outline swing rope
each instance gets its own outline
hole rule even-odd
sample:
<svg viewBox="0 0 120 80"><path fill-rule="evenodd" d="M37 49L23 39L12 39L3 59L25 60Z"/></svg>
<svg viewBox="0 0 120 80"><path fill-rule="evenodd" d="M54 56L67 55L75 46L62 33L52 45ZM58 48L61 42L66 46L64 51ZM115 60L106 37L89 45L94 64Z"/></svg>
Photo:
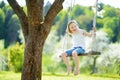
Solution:
<svg viewBox="0 0 120 80"><path fill-rule="evenodd" d="M98 0L96 0L95 5L95 13L93 23L93 27L96 27L97 18L98 6Z"/></svg>
<svg viewBox="0 0 120 80"><path fill-rule="evenodd" d="M72 14L72 10L75 4L75 0L71 0L70 5L70 7L68 9L68 22L72 19L71 14L72 16L71 12ZM68 37L69 36L66 32L65 35L65 36L63 44L63 48L62 48L64 52L65 48L65 47L68 48ZM66 47L65 45L66 45L67 45ZM65 43L66 43L67 44L65 44Z"/></svg>
<svg viewBox="0 0 120 80"><path fill-rule="evenodd" d="M71 17L72 13L71 15L72 11L72 10L75 4L75 0L71 0L70 6L68 10L68 23L71 19Z"/></svg>
<svg viewBox="0 0 120 80"><path fill-rule="evenodd" d="M97 16L98 8L98 0L96 0L95 5L95 10L93 22L93 28L96 29ZM93 52L94 51L97 51L97 48L96 43L97 45L96 40L96 31L95 31L91 33L95 35L93 36L92 37L92 43L94 47L91 48Z"/></svg>

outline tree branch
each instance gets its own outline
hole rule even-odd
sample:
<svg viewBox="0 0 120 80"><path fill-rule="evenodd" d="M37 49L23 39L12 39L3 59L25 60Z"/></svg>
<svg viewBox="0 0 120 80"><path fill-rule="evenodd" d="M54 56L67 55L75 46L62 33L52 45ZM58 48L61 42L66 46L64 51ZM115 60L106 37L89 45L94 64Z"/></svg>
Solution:
<svg viewBox="0 0 120 80"><path fill-rule="evenodd" d="M47 11L47 15L45 17L44 23L46 23L49 25L46 25L50 27L51 26L53 21L56 16L63 8L62 3L65 1L63 0L55 0L53 4L50 8L48 12Z"/></svg>
<svg viewBox="0 0 120 80"><path fill-rule="evenodd" d="M39 3L40 16L40 20L42 23L43 19L43 10L44 0L39 0L38 4Z"/></svg>
<svg viewBox="0 0 120 80"><path fill-rule="evenodd" d="M28 20L31 25L33 24L34 25L39 25L41 21L42 23L43 19L43 2L45 1L41 0L26 0L26 3L28 15Z"/></svg>
<svg viewBox="0 0 120 80"><path fill-rule="evenodd" d="M28 34L28 20L26 15L22 8L23 7L20 7L16 0L7 0L10 5L14 11L17 15L20 21L22 28L25 39L25 42Z"/></svg>

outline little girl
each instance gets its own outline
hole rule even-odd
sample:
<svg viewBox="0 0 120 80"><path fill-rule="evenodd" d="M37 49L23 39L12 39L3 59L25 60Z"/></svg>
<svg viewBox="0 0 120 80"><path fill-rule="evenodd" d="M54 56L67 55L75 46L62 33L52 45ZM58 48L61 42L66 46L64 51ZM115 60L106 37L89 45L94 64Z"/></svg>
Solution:
<svg viewBox="0 0 120 80"><path fill-rule="evenodd" d="M72 55L73 60L75 64L74 75L78 75L79 73L79 65L78 54L84 53L85 51L85 38L86 36L90 37L93 35L90 33L86 32L86 31L79 28L78 24L75 20L72 20L68 23L67 27L66 32L72 36L73 42L73 47L71 49L67 50L61 54L62 59L64 62L67 68L68 76L72 70L72 69L68 61L67 56ZM93 31L95 31L95 28L93 28Z"/></svg>

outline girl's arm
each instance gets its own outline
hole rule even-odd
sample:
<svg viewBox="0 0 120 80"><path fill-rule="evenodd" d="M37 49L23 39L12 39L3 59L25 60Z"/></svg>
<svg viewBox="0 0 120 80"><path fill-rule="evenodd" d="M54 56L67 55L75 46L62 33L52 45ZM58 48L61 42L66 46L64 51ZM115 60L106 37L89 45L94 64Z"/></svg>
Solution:
<svg viewBox="0 0 120 80"><path fill-rule="evenodd" d="M92 37L92 34L84 30L83 33L84 36Z"/></svg>
<svg viewBox="0 0 120 80"><path fill-rule="evenodd" d="M93 37L91 36L95 35L96 29L94 26L92 29L92 33L91 31L90 33L84 30L83 33L83 35L90 37Z"/></svg>

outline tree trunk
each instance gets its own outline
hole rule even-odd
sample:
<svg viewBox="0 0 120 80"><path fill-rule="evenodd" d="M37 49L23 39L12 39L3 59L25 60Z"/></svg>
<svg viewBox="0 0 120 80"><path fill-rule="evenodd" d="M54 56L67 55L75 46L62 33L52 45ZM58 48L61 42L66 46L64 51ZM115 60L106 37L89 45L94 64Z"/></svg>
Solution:
<svg viewBox="0 0 120 80"><path fill-rule="evenodd" d="M19 18L22 28L25 40L25 44L24 59L22 74L22 80L41 80L42 78L42 52L45 41L50 31L52 23L56 15L61 11L63 7L62 4L65 1L63 0L55 0L54 2L48 11L48 12L44 18L44 21L43 18L43 7L44 3L43 5L44 0L26 0L27 12L27 16L21 7L19 5L16 0L7 0L10 5Z"/></svg>
<svg viewBox="0 0 120 80"><path fill-rule="evenodd" d="M42 70L41 68L42 64L42 52L44 43L46 38L48 34L48 33L47 31L46 35L44 31L42 31L43 29L40 31L38 30L41 28L42 28L42 26L40 27L36 27L30 32L33 34L30 34L26 43L25 53L24 58L24 62L23 69L22 74L23 72L22 76L22 80L41 80L41 75L40 77ZM34 35L35 34L37 35Z"/></svg>
<svg viewBox="0 0 120 80"><path fill-rule="evenodd" d="M22 75L22 80L41 80L42 68L42 52L45 41L47 36L48 36L50 29L51 28L47 26L42 23L43 19L43 17L41 13L42 13L43 4L43 0L26 0L27 7L28 11L28 24L29 28L28 33L29 31L28 36L26 41L25 50L24 61Z"/></svg>

